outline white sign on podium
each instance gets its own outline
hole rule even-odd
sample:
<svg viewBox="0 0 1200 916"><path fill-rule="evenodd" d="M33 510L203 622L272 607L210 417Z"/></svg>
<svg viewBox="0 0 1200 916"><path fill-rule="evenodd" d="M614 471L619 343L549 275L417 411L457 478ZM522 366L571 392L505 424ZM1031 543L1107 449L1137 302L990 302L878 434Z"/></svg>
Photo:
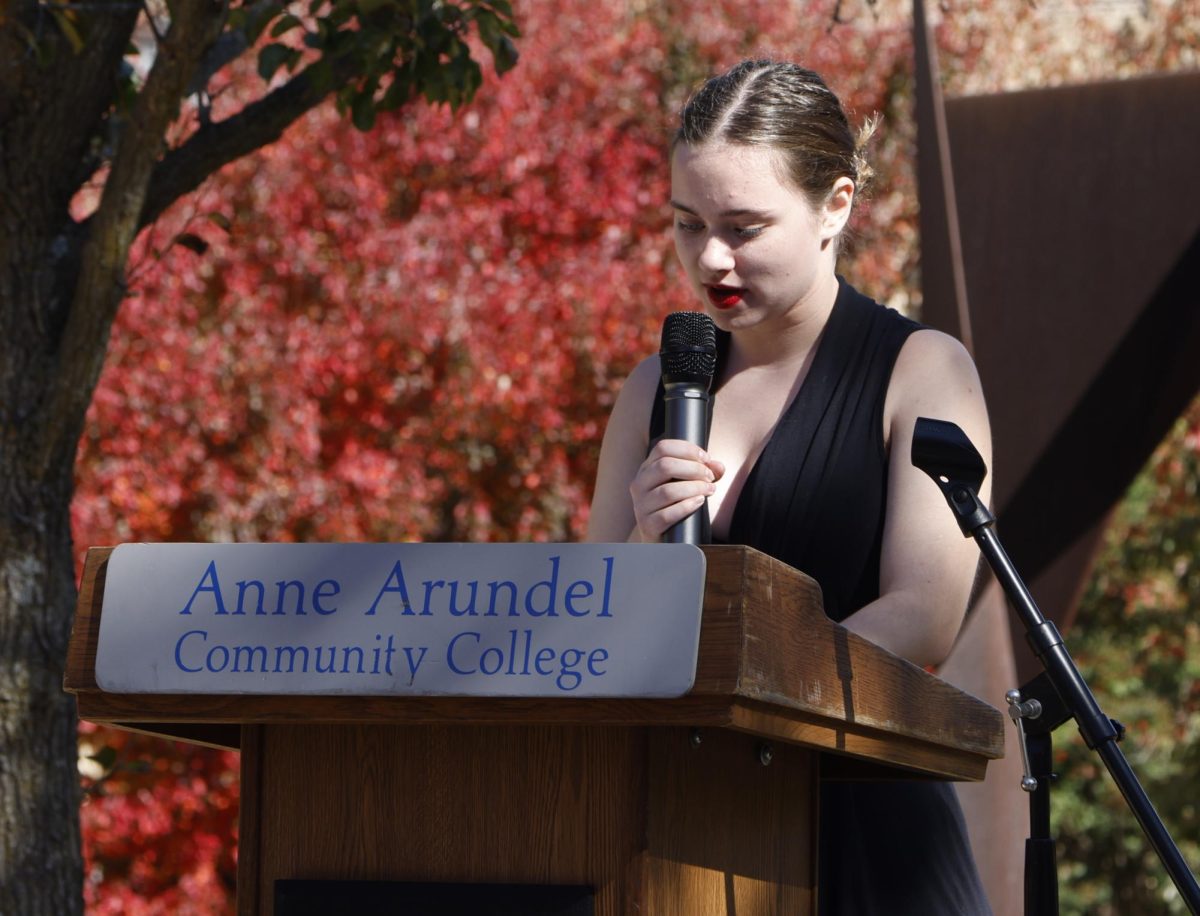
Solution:
<svg viewBox="0 0 1200 916"><path fill-rule="evenodd" d="M108 559L96 662L96 682L105 692L138 693L412 695L539 697L667 697L685 694L694 683L706 563L701 549L691 545L572 544L128 544L117 547Z"/></svg>

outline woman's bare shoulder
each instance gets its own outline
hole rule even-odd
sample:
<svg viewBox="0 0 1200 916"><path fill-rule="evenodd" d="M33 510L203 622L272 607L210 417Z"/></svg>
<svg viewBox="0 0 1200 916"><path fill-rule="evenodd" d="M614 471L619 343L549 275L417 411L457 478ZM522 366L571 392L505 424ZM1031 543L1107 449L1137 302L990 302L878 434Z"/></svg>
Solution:
<svg viewBox="0 0 1200 916"><path fill-rule="evenodd" d="M889 413L908 404L964 398L982 400L981 384L974 362L964 345L954 337L934 329L921 329L911 334L903 345L895 362L888 393Z"/></svg>
<svg viewBox="0 0 1200 916"><path fill-rule="evenodd" d="M619 392L610 422L629 423L644 429L648 427L654 397L661 374L659 358L656 354L646 358L637 364L627 377Z"/></svg>

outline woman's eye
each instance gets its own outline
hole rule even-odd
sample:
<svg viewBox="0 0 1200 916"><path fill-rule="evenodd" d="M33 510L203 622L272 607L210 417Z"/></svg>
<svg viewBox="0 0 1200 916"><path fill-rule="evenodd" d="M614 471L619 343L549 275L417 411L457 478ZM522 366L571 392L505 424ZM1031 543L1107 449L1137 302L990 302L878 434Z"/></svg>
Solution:
<svg viewBox="0 0 1200 916"><path fill-rule="evenodd" d="M702 223L694 222L688 222L681 219L677 219L676 224L677 228L684 232L695 233L700 231L704 228Z"/></svg>
<svg viewBox="0 0 1200 916"><path fill-rule="evenodd" d="M737 236L742 239L751 239L756 237L763 232L764 227L760 226L754 226L750 227L745 227L736 229Z"/></svg>

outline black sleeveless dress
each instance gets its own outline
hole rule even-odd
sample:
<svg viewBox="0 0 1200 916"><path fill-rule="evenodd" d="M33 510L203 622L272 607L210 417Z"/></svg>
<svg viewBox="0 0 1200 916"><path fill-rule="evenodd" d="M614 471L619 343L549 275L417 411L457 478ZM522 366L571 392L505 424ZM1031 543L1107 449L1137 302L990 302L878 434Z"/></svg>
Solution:
<svg viewBox="0 0 1200 916"><path fill-rule="evenodd" d="M786 410L743 485L731 522L729 542L752 546L814 577L821 586L826 612L838 622L879 596L879 571L887 492L888 455L883 436L884 401L895 360L908 335L922 326L864 296L843 282L804 384ZM971 854L963 817L951 784L931 781L829 782L821 784L818 894L821 916L976 916L991 913ZM663 435L664 420L661 384L651 417L651 441ZM730 335L718 332L717 394Z"/></svg>

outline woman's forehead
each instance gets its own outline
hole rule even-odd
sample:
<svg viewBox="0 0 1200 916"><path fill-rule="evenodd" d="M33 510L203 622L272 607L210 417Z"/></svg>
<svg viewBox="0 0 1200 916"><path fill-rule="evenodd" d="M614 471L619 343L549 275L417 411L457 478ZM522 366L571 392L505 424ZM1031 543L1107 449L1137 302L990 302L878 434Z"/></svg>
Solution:
<svg viewBox="0 0 1200 916"><path fill-rule="evenodd" d="M786 169L781 152L767 146L728 143L717 141L696 145L678 144L673 152L671 165L672 195L677 202L688 204L678 196L697 197L696 203L727 204L735 201L744 207L761 208L782 193L798 193L786 179Z"/></svg>

